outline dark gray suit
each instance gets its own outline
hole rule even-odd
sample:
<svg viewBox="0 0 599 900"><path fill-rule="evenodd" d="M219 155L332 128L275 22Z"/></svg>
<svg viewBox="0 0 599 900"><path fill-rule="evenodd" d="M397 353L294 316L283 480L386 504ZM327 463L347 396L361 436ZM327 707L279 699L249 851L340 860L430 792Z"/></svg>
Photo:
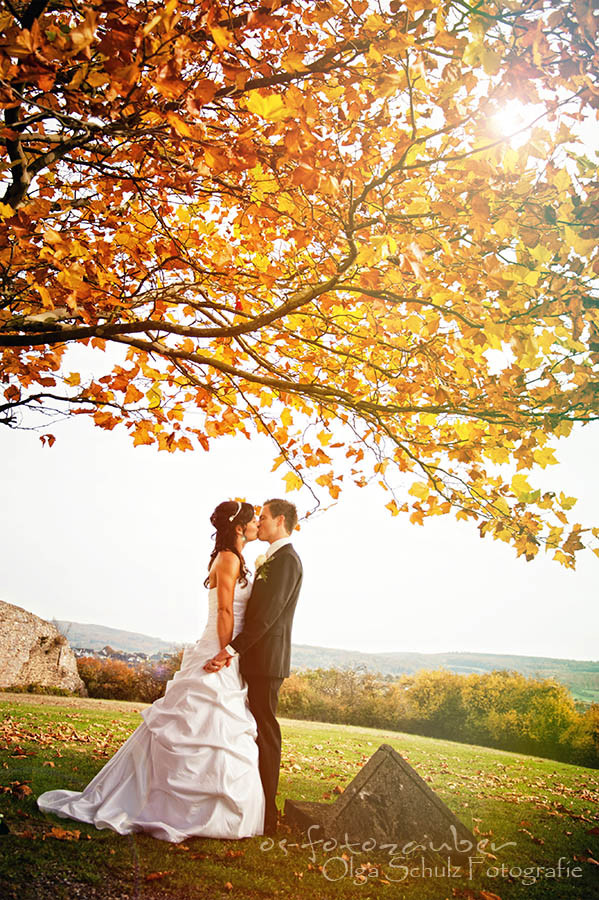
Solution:
<svg viewBox="0 0 599 900"><path fill-rule="evenodd" d="M279 775L281 752L281 733L276 717L278 695L282 682L290 673L291 629L303 575L301 561L290 543L277 550L258 571L247 606L243 629L230 643L240 656L240 670L247 683L249 704L258 726L259 767L266 798L264 833L275 830L277 818L275 801Z"/></svg>

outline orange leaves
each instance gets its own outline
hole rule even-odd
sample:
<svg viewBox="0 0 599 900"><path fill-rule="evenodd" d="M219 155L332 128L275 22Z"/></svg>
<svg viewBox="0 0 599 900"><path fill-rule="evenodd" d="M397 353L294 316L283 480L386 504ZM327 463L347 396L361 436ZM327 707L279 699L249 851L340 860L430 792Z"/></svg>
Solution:
<svg viewBox="0 0 599 900"><path fill-rule="evenodd" d="M206 78L199 78L191 95L187 101L187 109L194 115L201 115L203 107L212 101L218 89L218 85L214 82Z"/></svg>
<svg viewBox="0 0 599 900"><path fill-rule="evenodd" d="M68 830L55 826L50 829L50 831L45 833L44 837L51 837L63 841L78 841L82 833L78 830Z"/></svg>
<svg viewBox="0 0 599 900"><path fill-rule="evenodd" d="M109 430L124 422L135 445L170 451L210 447L209 438L255 431L270 435L290 470L283 470L287 490L307 483L336 499L345 475L361 486L384 476L398 500L387 504L392 515L408 512L416 524L450 509L530 559L543 545L568 565L593 533L568 538L567 509L549 490L539 493L527 469L555 461L541 432L567 435L575 419L589 422L599 413L591 376L599 344L599 315L589 294L599 267L595 214L599 193L596 165L589 160L565 159L577 143L576 116L558 106L514 147L493 126L494 116L511 105L514 92L537 106L573 87L581 105L591 101L582 89L589 62L576 51L579 25L560 0L550 27L548 10L533 5L519 29L461 8L456 31L451 3L423 16L417 1L375 10L366 3L263 6L227 19L216 5L113 1L82 12L42 14L27 32L8 18L0 58L7 126L0 136L7 192L0 204L0 266L3 272L0 329L5 415L26 417L37 407L71 409ZM85 356L77 374L61 367L69 343ZM504 483L495 468L512 468Z"/></svg>
<svg viewBox="0 0 599 900"><path fill-rule="evenodd" d="M95 424L104 429L111 430L119 423L119 419L108 412L96 411L93 416Z"/></svg>
<svg viewBox="0 0 599 900"><path fill-rule="evenodd" d="M152 423L144 420L135 424L132 430L133 436L133 445L136 446L145 445L154 443L156 439L154 435L154 431Z"/></svg>
<svg viewBox="0 0 599 900"><path fill-rule="evenodd" d="M144 880L147 882L157 881L166 878L174 873L174 870L165 870L161 871L157 871L149 873L144 876Z"/></svg>
<svg viewBox="0 0 599 900"><path fill-rule="evenodd" d="M20 799L22 799L32 794L32 790L27 782L13 781L6 786L0 784L0 790L4 793L9 793Z"/></svg>
<svg viewBox="0 0 599 900"><path fill-rule="evenodd" d="M187 138L192 137L193 133L191 129L185 121L184 119L172 112L168 112L166 117L168 122L175 131L180 137Z"/></svg>

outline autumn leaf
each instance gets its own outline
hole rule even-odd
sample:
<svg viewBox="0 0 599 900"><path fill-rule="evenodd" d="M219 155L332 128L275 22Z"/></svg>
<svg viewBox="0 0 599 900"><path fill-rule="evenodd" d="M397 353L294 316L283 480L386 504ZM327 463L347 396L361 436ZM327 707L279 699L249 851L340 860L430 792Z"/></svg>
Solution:
<svg viewBox="0 0 599 900"><path fill-rule="evenodd" d="M166 870L162 871L157 871L149 873L144 876L144 881L149 882L163 879L174 873L174 870Z"/></svg>
<svg viewBox="0 0 599 900"><path fill-rule="evenodd" d="M51 828L51 830L45 834L45 838L49 836L62 841L78 841L82 833L78 830L67 830L56 826Z"/></svg>
<svg viewBox="0 0 599 900"><path fill-rule="evenodd" d="M276 121L291 116L293 111L287 110L282 99L278 94L262 95L254 92L247 100L247 108L252 112L267 120Z"/></svg>
<svg viewBox="0 0 599 900"><path fill-rule="evenodd" d="M28 5L29 27L8 6L0 19L4 125L0 142L5 177L0 200L0 349L3 379L0 426L38 428L44 447L55 441L46 423L65 414L86 416L102 430L126 429L134 445L169 452L212 449L214 438L269 436L287 491L310 489L317 503L337 499L346 483L394 488L388 512L422 526L426 517L451 513L486 537L506 542L526 561L542 550L569 569L587 548L599 554L599 532L568 520L576 499L551 487L538 488L535 469L554 465L558 439L599 418L595 371L599 358L598 162L582 152L581 122L594 113L593 20L564 0L533 4L515 0L504 17L450 0L429 15L416 6L272 3L222 16L204 3L112 0L109 4ZM516 99L529 122L517 128L510 111Z"/></svg>

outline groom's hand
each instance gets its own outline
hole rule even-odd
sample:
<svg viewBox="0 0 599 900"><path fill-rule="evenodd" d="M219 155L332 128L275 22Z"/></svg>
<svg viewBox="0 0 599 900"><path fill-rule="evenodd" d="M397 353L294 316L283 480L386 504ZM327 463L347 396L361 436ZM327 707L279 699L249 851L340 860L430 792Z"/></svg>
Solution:
<svg viewBox="0 0 599 900"><path fill-rule="evenodd" d="M211 659L204 665L204 669L209 672L215 672L220 670L224 666L229 666L233 657L223 648Z"/></svg>

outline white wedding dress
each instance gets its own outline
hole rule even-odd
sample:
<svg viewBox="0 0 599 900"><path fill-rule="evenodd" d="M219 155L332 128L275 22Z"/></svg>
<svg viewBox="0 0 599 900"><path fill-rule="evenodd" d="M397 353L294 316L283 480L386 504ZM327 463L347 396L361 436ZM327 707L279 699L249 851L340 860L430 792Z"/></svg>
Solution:
<svg viewBox="0 0 599 900"><path fill-rule="evenodd" d="M167 685L165 695L142 712L144 721L81 793L55 789L41 795L37 802L42 811L93 824L98 828L110 828L119 833L146 832L159 839L174 842L197 836L224 839L238 839L263 833L264 795L259 773L256 723L247 703L247 690L240 675L238 656L216 673L205 672L202 665L220 649L217 631L217 590L209 590L209 617L204 633L195 645L185 650L181 668ZM241 629L251 588L236 586L234 597L234 637Z"/></svg>

